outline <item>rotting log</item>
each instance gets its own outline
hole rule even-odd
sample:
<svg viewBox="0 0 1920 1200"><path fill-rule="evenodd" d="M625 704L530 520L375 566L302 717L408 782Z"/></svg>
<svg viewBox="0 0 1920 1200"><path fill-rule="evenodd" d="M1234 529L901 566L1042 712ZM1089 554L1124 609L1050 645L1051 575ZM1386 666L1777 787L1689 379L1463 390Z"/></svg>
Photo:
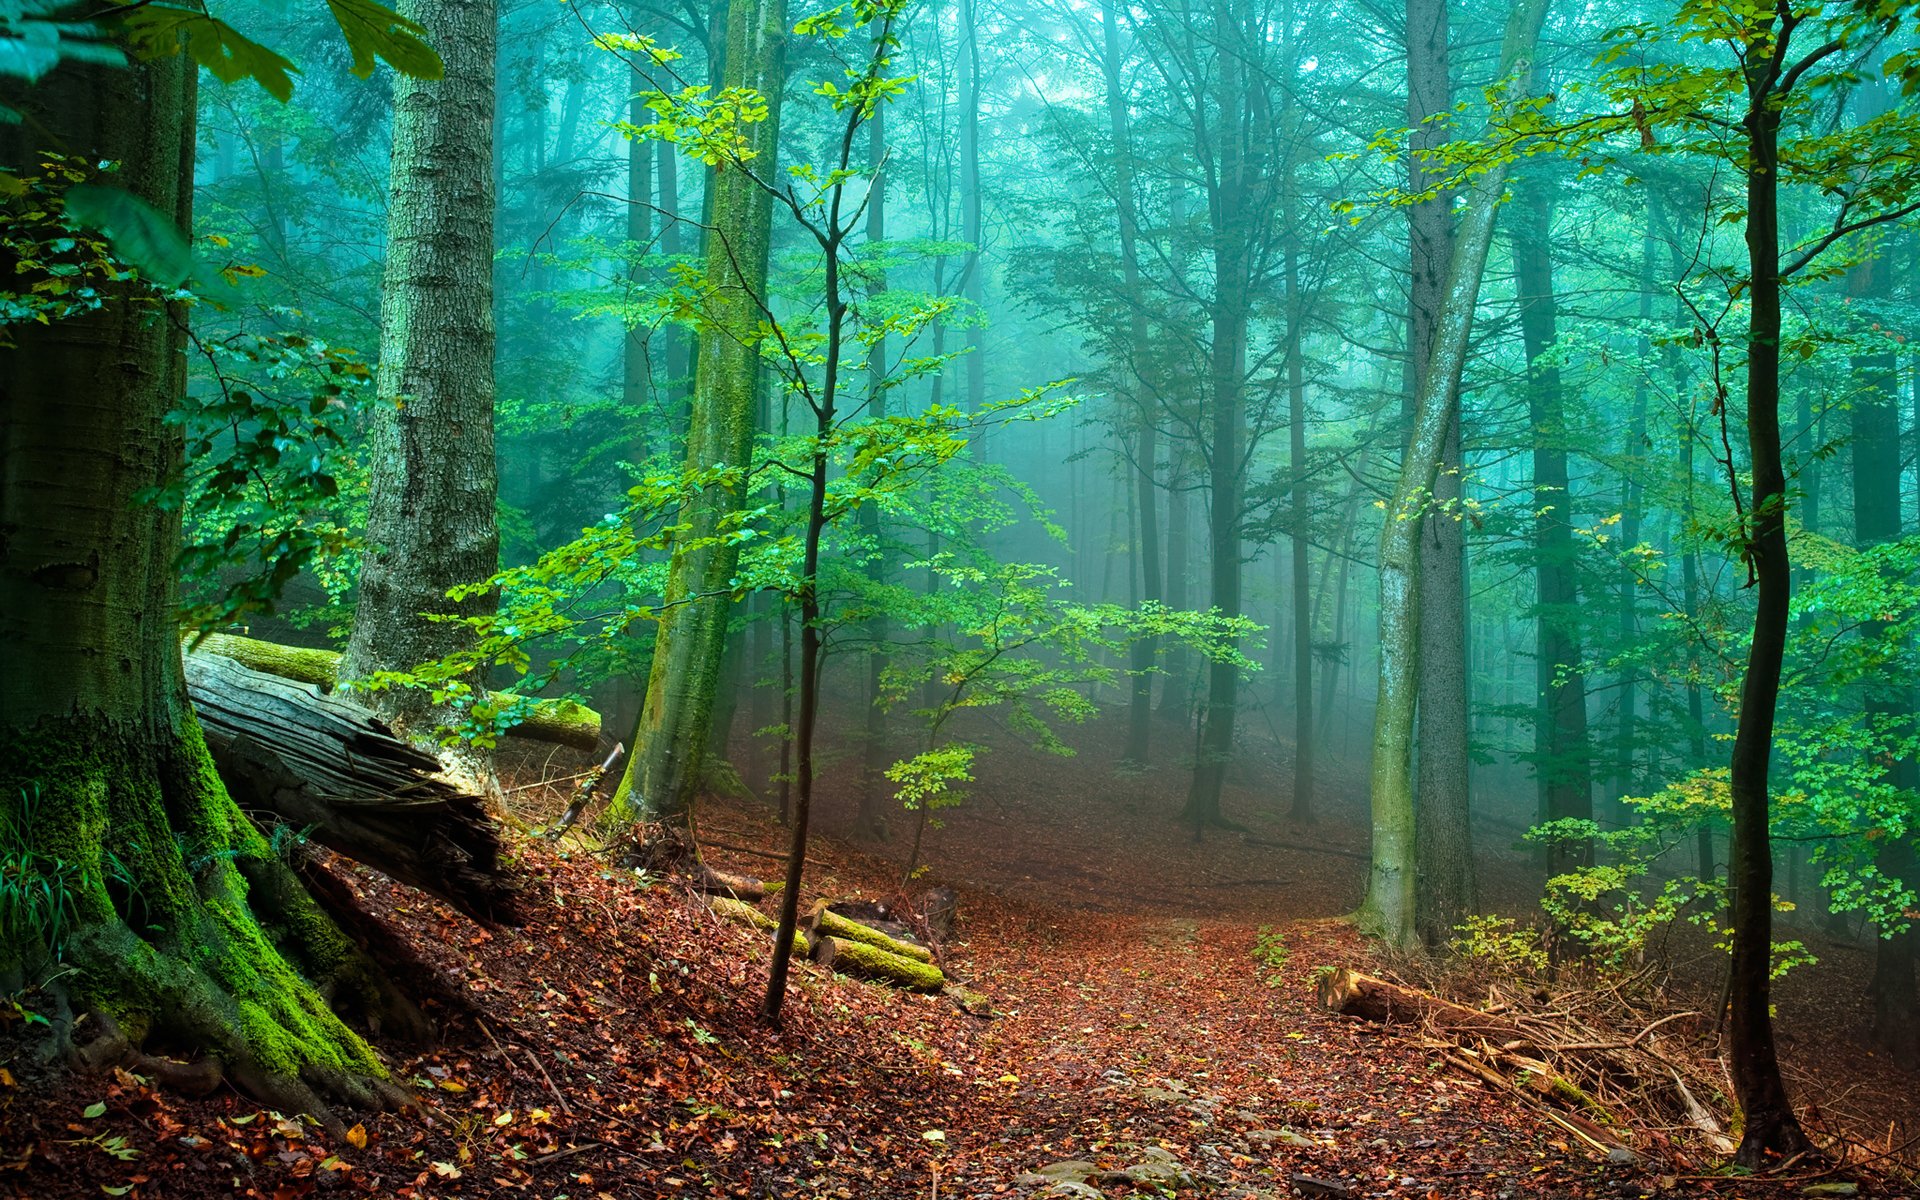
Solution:
<svg viewBox="0 0 1920 1200"><path fill-rule="evenodd" d="M1317 989L1320 1006L1335 1012L1387 1024L1427 1024L1456 1039L1484 1038L1502 1043L1522 1042L1531 1047L1532 1038L1515 1023L1496 1015L1463 1006L1419 990L1345 968L1321 977Z"/></svg>
<svg viewBox="0 0 1920 1200"><path fill-rule="evenodd" d="M394 736L385 724L354 702L293 680L250 669L223 655L193 654L185 658L188 691L221 777L243 810L270 817L315 842L431 894L484 921L515 922L517 894L510 875L500 862L500 829L488 813L485 798L442 777L436 757Z"/></svg>
<svg viewBox="0 0 1920 1200"><path fill-rule="evenodd" d="M937 966L909 957L893 953L867 942L827 935L815 935L812 956L814 961L835 971L858 976L909 991L932 993L941 991L946 983L945 975Z"/></svg>
<svg viewBox="0 0 1920 1200"><path fill-rule="evenodd" d="M778 925L772 918L745 901L726 896L715 896L708 901L710 909L718 915L772 934ZM796 953L807 957L811 952L811 943L804 931L796 931L794 947Z"/></svg>
<svg viewBox="0 0 1920 1200"><path fill-rule="evenodd" d="M232 659L253 670L308 684L326 693L337 687L340 653L328 650L292 647L237 635L214 633L188 636L182 641L190 656L215 655ZM506 732L511 736L566 745L585 750L598 749L602 723L599 713L576 702L558 699L535 699L525 718ZM526 698L491 692L489 698L505 707Z"/></svg>
<svg viewBox="0 0 1920 1200"><path fill-rule="evenodd" d="M827 901L817 902L805 919L805 926L809 931L848 941L860 942L895 956L914 960L929 965L934 961L931 951L926 947L899 939L834 912Z"/></svg>
<svg viewBox="0 0 1920 1200"><path fill-rule="evenodd" d="M768 888L758 880L718 870L701 863L692 884L694 890L702 893L732 898L752 904L764 900L768 893Z"/></svg>

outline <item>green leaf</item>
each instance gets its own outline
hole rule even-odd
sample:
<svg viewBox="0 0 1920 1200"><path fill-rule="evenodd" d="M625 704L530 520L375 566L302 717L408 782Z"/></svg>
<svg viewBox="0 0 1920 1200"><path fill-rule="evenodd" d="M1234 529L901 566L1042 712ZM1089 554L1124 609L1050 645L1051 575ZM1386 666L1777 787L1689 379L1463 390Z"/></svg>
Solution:
<svg viewBox="0 0 1920 1200"><path fill-rule="evenodd" d="M179 287L192 275L192 255L186 239L172 219L149 204L121 188L84 184L70 188L64 198L65 211L74 220L104 233L118 257L136 268L144 278L167 287Z"/></svg>
<svg viewBox="0 0 1920 1200"><path fill-rule="evenodd" d="M106 1113L107 1107L104 1102L96 1102L83 1109L83 1118L90 1119L98 1118Z"/></svg>
<svg viewBox="0 0 1920 1200"><path fill-rule="evenodd" d="M426 80L437 80L443 77L444 66L440 57L422 37L426 32L423 26L370 0L328 0L329 7L353 54L352 73L364 79L372 74L376 58L385 60L400 74Z"/></svg>
<svg viewBox="0 0 1920 1200"><path fill-rule="evenodd" d="M128 12L123 19L135 52L145 59L165 57L185 49L189 56L225 84L251 77L277 99L287 102L294 88L290 75L299 69L287 58L241 35L225 22L199 11L163 5L148 5Z"/></svg>

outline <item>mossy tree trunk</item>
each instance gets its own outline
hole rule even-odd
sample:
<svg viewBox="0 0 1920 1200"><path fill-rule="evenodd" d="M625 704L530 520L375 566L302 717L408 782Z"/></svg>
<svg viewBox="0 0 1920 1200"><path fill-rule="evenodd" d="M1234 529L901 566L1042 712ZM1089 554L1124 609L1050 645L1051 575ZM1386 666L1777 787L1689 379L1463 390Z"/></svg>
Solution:
<svg viewBox="0 0 1920 1200"><path fill-rule="evenodd" d="M493 312L494 192L492 150L497 25L494 0L406 0L399 9L425 27L446 68L437 82L396 75L386 268L382 290L380 372L371 443L371 488L364 557L352 631L340 675L354 681L383 670L406 671L469 646L473 634L460 622L428 619L428 615L474 616L491 611L496 599L491 591L451 602L448 589L485 580L499 568L493 411ZM424 689L394 689L371 694L366 701L406 732L429 735L450 714L435 709ZM464 755L466 767L483 783L492 780L486 756Z"/></svg>
<svg viewBox="0 0 1920 1200"><path fill-rule="evenodd" d="M631 744L635 747L608 811L613 821L654 821L687 826L699 787L728 636L738 544L719 536L745 501L745 478L754 430L755 404L772 209L772 196L737 166L717 169L712 178L713 208L705 267L707 297L698 347L686 459L689 469L733 468L687 500L670 558L668 579L642 713ZM784 69L783 5L762 0L738 0L729 7L722 86L751 88L767 99L768 118L749 127L752 171L762 179L773 180Z"/></svg>
<svg viewBox="0 0 1920 1200"><path fill-rule="evenodd" d="M378 1012L391 998L223 789L186 696L176 624L179 517L135 501L179 467L179 431L162 420L185 390L184 311L123 289L90 315L45 325L19 325L0 365L0 640L12 657L0 680L0 813L35 873L64 897L71 919L56 943L45 924L9 929L0 941L0 991L41 985L58 1010L56 1047L73 1035L70 1004L102 1017L89 1028L213 1055L228 1078L282 1107L324 1111L322 1095L367 1103L387 1095L376 1054L334 1014L322 992ZM28 119L0 133L9 168L45 149L121 165L113 180L186 227L190 214L196 73L181 56L116 68L68 62L23 95L7 97Z"/></svg>
<svg viewBox="0 0 1920 1200"><path fill-rule="evenodd" d="M1452 419L1452 399L1460 387L1481 282L1507 174L1506 164L1498 162L1474 181L1453 248L1431 353L1417 390L1417 399L1395 492L1388 505L1380 542L1379 679L1370 780L1372 847L1368 890L1355 919L1362 928L1401 948L1412 945L1416 937L1415 807L1412 753L1420 653L1419 597L1421 530ZM1508 104L1523 102L1529 90L1531 63L1549 0L1524 0L1509 14L1496 86L1505 86Z"/></svg>

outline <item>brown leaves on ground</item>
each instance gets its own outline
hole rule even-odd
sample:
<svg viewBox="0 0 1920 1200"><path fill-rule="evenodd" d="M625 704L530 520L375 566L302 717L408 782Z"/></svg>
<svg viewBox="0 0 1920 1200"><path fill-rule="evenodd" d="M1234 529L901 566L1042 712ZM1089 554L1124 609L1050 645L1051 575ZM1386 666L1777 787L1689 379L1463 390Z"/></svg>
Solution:
<svg viewBox="0 0 1920 1200"><path fill-rule="evenodd" d="M436 902L365 871L347 873L362 902L418 951L443 993L461 1000L434 1006L444 1041L424 1055L389 1046L395 1073L422 1097L421 1111L357 1117L337 1143L309 1121L263 1111L228 1091L195 1102L164 1093L130 1072L76 1079L27 1070L16 1051L20 1025L0 1035L0 1191L44 1200L89 1197L485 1196L580 1200L674 1197L972 1198L1041 1196L1063 1179L1110 1196L1276 1197L1288 1195L1430 1197L1765 1195L1766 1189L1733 1181L1687 1181L1665 1190L1657 1176L1606 1162L1529 1109L1445 1067L1437 1055L1380 1027L1318 1011L1311 996L1318 967L1366 963L1367 949L1343 924L1274 921L1286 951L1257 957L1251 862L1207 860L1210 874L1233 873L1194 917L1171 911L1183 880L1161 879L1152 905L1066 906L1031 894L1004 900L961 879L960 939L943 952L950 973L991 998L998 1015L983 1021L939 996L912 996L798 965L782 1030L765 1029L755 1015L770 948L764 934L719 918L683 889L534 842L518 848L530 884L525 928L485 930ZM809 876L809 897L897 894L897 867L827 840ZM764 810L737 803L708 812L711 839L766 853L781 843ZM765 873L765 858L716 852L716 863ZM1344 857L1296 852L1290 861L1352 867ZM1347 885L1327 868L1309 886L1334 895ZM986 861L982 846L949 845L955 860Z"/></svg>

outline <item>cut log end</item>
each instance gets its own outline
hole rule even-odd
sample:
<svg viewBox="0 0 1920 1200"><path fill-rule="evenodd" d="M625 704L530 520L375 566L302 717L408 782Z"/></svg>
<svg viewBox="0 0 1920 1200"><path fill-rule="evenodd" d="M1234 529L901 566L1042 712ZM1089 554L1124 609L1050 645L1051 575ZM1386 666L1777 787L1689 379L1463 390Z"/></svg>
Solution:
<svg viewBox="0 0 1920 1200"><path fill-rule="evenodd" d="M866 942L825 935L815 937L813 960L836 971L884 983L908 991L934 993L941 991L946 982L943 971L931 964L890 952Z"/></svg>

